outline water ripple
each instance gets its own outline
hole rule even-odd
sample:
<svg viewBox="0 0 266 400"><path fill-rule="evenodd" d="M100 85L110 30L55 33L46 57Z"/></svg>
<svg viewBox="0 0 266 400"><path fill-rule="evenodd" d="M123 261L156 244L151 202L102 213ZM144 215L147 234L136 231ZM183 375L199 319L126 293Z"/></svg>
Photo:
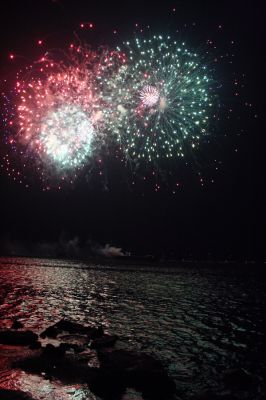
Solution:
<svg viewBox="0 0 266 400"><path fill-rule="evenodd" d="M97 266L65 261L30 259L6 259L0 259L0 322L2 327L10 328L13 318L18 318L25 327L39 333L49 325L62 318L66 318L84 324L103 325L106 331L120 336L119 346L126 348L133 348L150 353L161 360L177 383L178 395L185 399L204 389L223 387L221 378L223 371L229 368L243 368L261 379L260 392L266 396L265 384L262 379L266 374L266 347L265 343L266 313L266 283L259 272L236 269L229 270L204 268L180 268L163 271L153 271L148 268L132 269ZM37 399L83 399L84 392L88 398L93 398L83 387L64 388L58 383L45 382L41 377L31 376L19 371L10 371L5 368L6 350L1 349L1 362L0 387L18 388L30 392Z"/></svg>

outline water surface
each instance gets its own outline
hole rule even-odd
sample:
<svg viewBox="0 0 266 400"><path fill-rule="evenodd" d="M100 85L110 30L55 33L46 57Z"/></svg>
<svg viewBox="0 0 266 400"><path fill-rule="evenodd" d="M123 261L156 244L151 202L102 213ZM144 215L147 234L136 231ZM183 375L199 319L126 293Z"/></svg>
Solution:
<svg viewBox="0 0 266 400"><path fill-rule="evenodd" d="M263 399L266 395L265 383L263 379L266 374L266 346L265 339L266 317L266 282L262 270L252 266L235 267L231 266L203 267L181 267L156 269L145 267L87 265L79 262L17 258L1 258L0 263L0 323L2 328L10 328L13 318L19 319L25 327L39 333L47 327L63 317L83 324L102 325L108 333L120 335L119 347L146 352L162 361L170 376L174 378L177 388L176 398L185 400L206 389L220 392L229 389L224 386L222 377L225 370L232 368L243 368L258 378L258 385L243 393L235 392L242 399ZM8 368L8 359L18 356L10 346L0 346L0 387L28 391L36 400L69 399L96 399L84 386L62 386L60 382L44 380L43 378Z"/></svg>

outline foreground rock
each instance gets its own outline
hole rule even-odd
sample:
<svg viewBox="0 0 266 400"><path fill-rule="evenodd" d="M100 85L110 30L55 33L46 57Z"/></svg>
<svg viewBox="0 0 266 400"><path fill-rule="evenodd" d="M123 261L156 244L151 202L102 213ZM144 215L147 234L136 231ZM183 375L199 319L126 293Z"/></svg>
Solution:
<svg viewBox="0 0 266 400"><path fill-rule="evenodd" d="M30 346L29 344L29 349L34 350L40 349L41 347L41 343L39 341L35 341L37 342L33 342Z"/></svg>
<svg viewBox="0 0 266 400"><path fill-rule="evenodd" d="M17 331L7 330L3 330L1 331L0 332L0 343L2 344L15 345L31 345L36 342L37 342L39 336L31 331Z"/></svg>
<svg viewBox="0 0 266 400"><path fill-rule="evenodd" d="M80 324L63 319L49 327L40 334L41 338L47 338L45 337L56 338L60 333L65 332L67 332L71 334L75 334L86 335L90 340L95 339L101 337L103 334L103 329L101 326L97 328L95 327L87 327Z"/></svg>
<svg viewBox="0 0 266 400"><path fill-rule="evenodd" d="M11 390L0 389L0 400L34 400L34 399L25 393L21 391L17 391Z"/></svg>
<svg viewBox="0 0 266 400"><path fill-rule="evenodd" d="M110 347L114 345L118 338L116 335L109 335L105 334L101 337L97 338L92 341L90 347L93 349L98 349L106 347Z"/></svg>
<svg viewBox="0 0 266 400"><path fill-rule="evenodd" d="M13 323L11 327L11 329L19 329L23 328L23 324L19 321L16 319L13 321Z"/></svg>
<svg viewBox="0 0 266 400"><path fill-rule="evenodd" d="M116 350L109 352L99 352L100 370L95 380L91 383L90 388L95 394L101 397L105 400L109 400L120 399L127 387L133 388L142 393L143 398L149 400L156 400L171 399L175 392L175 384L168 376L163 367L161 362L146 354L142 353L131 352L123 350Z"/></svg>
<svg viewBox="0 0 266 400"><path fill-rule="evenodd" d="M50 345L41 351L39 351L37 355L25 358L21 360L14 362L12 366L15 368L19 368L29 373L41 375L48 380L53 378L58 379L64 384L87 383L94 379L97 371L86 364L79 361L78 357L72 356L65 356L63 350Z"/></svg>
<svg viewBox="0 0 266 400"><path fill-rule="evenodd" d="M62 346L57 347L51 344L47 344L46 347L43 348L42 351L43 356L47 358L52 360L64 357L66 349Z"/></svg>
<svg viewBox="0 0 266 400"><path fill-rule="evenodd" d="M102 327L90 327L66 320L61 320L44 331L40 336L44 338L48 337L57 338L58 346L49 343L44 347L40 348L40 344L37 340L38 336L30 332L2 331L2 343L11 344L30 344L30 348L34 350L29 357L15 361L12 366L34 374L40 375L47 379L58 379L64 384L85 383L94 394L104 400L121 400L129 387L142 395L143 400L172 400L176 389L173 380L169 378L161 362L146 354L122 350L114 350L113 347L118 337L104 334Z"/></svg>
<svg viewBox="0 0 266 400"><path fill-rule="evenodd" d="M165 400L172 399L175 392L175 386L172 380L168 376L163 367L161 362L146 354L121 350L107 351L98 351L98 355L101 367L97 368L88 366L89 355L65 354L65 349L61 347L55 347L49 344L33 357L29 357L14 363L13 367L22 369L30 373L42 375L47 379L55 378L66 384L83 383L88 384L90 390L96 395L100 397L104 400L121 400L127 388L132 388L141 393L143 399L150 400Z"/></svg>

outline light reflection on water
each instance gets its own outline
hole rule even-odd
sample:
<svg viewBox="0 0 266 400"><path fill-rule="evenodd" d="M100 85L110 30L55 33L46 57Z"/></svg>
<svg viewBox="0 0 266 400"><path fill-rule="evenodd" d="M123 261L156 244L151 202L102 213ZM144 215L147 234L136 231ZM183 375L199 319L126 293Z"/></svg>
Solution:
<svg viewBox="0 0 266 400"><path fill-rule="evenodd" d="M266 283L261 272L257 272L238 269L182 268L154 272L151 268L113 268L92 266L86 269L84 264L65 261L32 259L0 259L0 315L1 327L10 328L13 318L18 318L26 327L38 333L61 318L66 318L84 324L103 325L107 332L119 335L121 347L150 353L163 362L169 373L175 379L178 389L178 396L186 399L193 393L212 388L221 389L223 384L221 377L224 370L231 368L241 367L262 378L266 373L265 349L266 305ZM95 399L82 387L62 387L59 382L50 382L38 377L18 371L8 371L2 361L3 372L0 376L0 387L18 388L30 392L35 399ZM261 392L266 389L261 383Z"/></svg>

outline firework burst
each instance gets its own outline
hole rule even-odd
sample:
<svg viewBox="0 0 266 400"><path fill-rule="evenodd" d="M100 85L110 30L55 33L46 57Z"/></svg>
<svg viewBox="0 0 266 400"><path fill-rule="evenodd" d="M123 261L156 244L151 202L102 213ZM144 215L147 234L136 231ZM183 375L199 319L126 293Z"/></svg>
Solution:
<svg viewBox="0 0 266 400"><path fill-rule="evenodd" d="M96 52L83 45L71 45L68 51L47 52L38 60L17 74L14 90L1 94L5 104L4 118L6 143L9 147L4 158L9 174L11 169L11 156L12 152L17 163L13 173L21 175L26 174L26 165L31 172L35 169L43 181L58 179L72 182L82 169L90 172L96 161L102 170L104 154L112 154L116 158L132 162L137 167L148 162L154 172L154 166L157 171L164 170L168 160L184 157L209 133L213 107L216 97L215 88L209 70L203 62L200 56L168 37L155 36L150 39L135 39L132 43L128 42L114 51L102 47ZM19 168L18 159L23 167Z"/></svg>
<svg viewBox="0 0 266 400"><path fill-rule="evenodd" d="M49 176L68 177L72 178L85 166L94 162L106 140L105 129L109 112L101 93L101 82L112 74L114 54L104 49L96 53L85 47L71 45L68 52L57 51L56 54L47 52L39 60L18 73L16 79L15 88L7 94L1 94L4 101L4 115L6 143L11 146L12 152L16 154L16 158L20 158L23 166L29 164L31 170L35 169L40 177ZM119 54L115 58L119 59Z"/></svg>
<svg viewBox="0 0 266 400"><path fill-rule="evenodd" d="M185 153L187 148L194 148L203 136L208 133L210 116L213 105L214 94L211 87L212 83L205 65L201 63L200 57L196 54L187 50L183 43L179 45L169 37L155 36L151 39L136 39L132 44L128 42L124 44L125 50L128 54L128 64L121 67L113 81L109 81L108 86L112 85L116 90L111 92L110 101L114 109L114 116L110 127L129 160L142 159L153 161L167 158L182 157Z"/></svg>
<svg viewBox="0 0 266 400"><path fill-rule="evenodd" d="M160 97L160 93L156 87L147 85L143 87L143 88L140 92L140 98L144 107L151 107L155 106L157 102L158 102Z"/></svg>
<svg viewBox="0 0 266 400"><path fill-rule="evenodd" d="M71 168L80 165L91 152L91 146L94 134L94 130L92 121L82 109L77 106L65 104L54 111L47 113L44 120L40 126L40 132L39 139L37 139L37 147L51 160L62 167Z"/></svg>
<svg viewBox="0 0 266 400"><path fill-rule="evenodd" d="M4 123L5 141L7 146L4 159L8 173L12 174L12 170L21 177L25 175L38 176L45 186L58 185L58 180L72 181L84 167L95 164L101 147L105 140L104 127L105 126L103 105L98 94L97 78L101 73L101 62L102 54L96 53L85 47L71 45L67 52L59 51L53 53L48 52L33 64L27 66L17 74L13 89L8 88L2 95L2 119ZM12 157L14 161L12 169Z"/></svg>
<svg viewBox="0 0 266 400"><path fill-rule="evenodd" d="M87 157L91 155L93 138L100 123L101 117L96 90L93 83L93 72L84 64L73 63L69 66L62 65L62 63L56 64L44 57L38 65L38 75L32 70L29 79L18 80L16 84L16 92L18 97L17 106L17 118L16 122L18 132L17 141L29 151L33 152L46 164L52 163L54 167L70 169L81 165Z"/></svg>

